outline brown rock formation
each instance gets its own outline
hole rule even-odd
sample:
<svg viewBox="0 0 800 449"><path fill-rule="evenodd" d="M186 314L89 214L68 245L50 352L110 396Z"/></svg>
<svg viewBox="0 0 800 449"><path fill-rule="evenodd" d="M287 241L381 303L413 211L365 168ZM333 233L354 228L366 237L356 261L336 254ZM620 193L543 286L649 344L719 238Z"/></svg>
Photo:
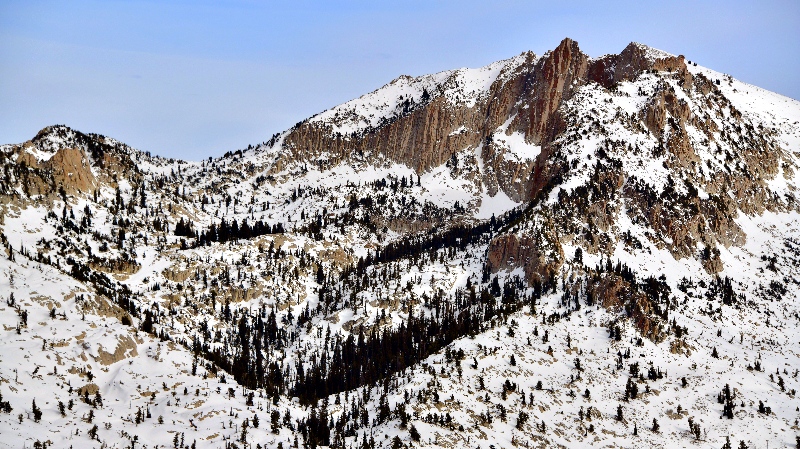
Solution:
<svg viewBox="0 0 800 449"><path fill-rule="evenodd" d="M562 248L556 237L556 233L551 227L549 231L542 227L535 232L527 233L521 236L513 233L501 235L493 240L489 247L487 257L487 265L493 273L505 268L516 267L523 267L525 278L528 282L549 280L553 278L563 263L564 257Z"/></svg>
<svg viewBox="0 0 800 449"><path fill-rule="evenodd" d="M587 285L587 292L605 308L620 311L625 308L629 314L632 324L645 336L654 341L661 341L664 337L659 324L661 320L655 315L653 305L647 296L634 288L626 281L616 274L610 273L604 273Z"/></svg>
<svg viewBox="0 0 800 449"><path fill-rule="evenodd" d="M557 125L559 121L551 119L563 101L569 98L574 93L575 89L589 81L587 74L589 57L579 50L577 42L567 38L563 40L555 50L541 58L531 72L531 76L524 85L529 88L522 92L526 101L520 111L515 111L518 115L512 125L513 129L525 131L527 142L538 144L545 144L563 130Z"/></svg>
<svg viewBox="0 0 800 449"><path fill-rule="evenodd" d="M507 164L503 162L504 150L498 149L484 150L482 156L492 168L484 185L498 187L512 198L521 201L535 197L554 173L543 165L551 153L548 146L565 128L565 123L558 113L560 106L573 95L577 88L589 82L596 82L609 88L618 82L633 79L646 70L667 70L682 73L691 80L682 56L657 58L648 55L646 47L631 43L622 53L592 60L580 50L576 41L566 38L554 50L539 58L528 52L506 65L484 96L480 96L474 105L450 101L440 92L433 93L429 101L408 112L398 114L378 126L350 135L337 134L331 124L313 119L302 122L292 129L284 139L284 146L292 151L286 159L278 162L273 170L281 171L289 160L312 161L322 157L335 164L356 154L373 158L383 158L407 165L420 173L443 164L455 152L480 146L502 125L510 120L506 133L523 132L528 143L542 146L542 152L535 163ZM454 74L438 88L457 82ZM463 127L463 132L453 132Z"/></svg>
<svg viewBox="0 0 800 449"><path fill-rule="evenodd" d="M20 186L27 195L44 195L59 194L63 188L64 193L77 196L90 194L103 183L116 187L116 179L120 176L125 177L134 184L140 183L141 175L137 167L131 158L131 150L120 143L111 141L100 135L84 134L61 125L44 128L32 140L11 147L11 151L7 156L17 169L16 184Z"/></svg>
<svg viewBox="0 0 800 449"><path fill-rule="evenodd" d="M118 341L115 349L113 353L107 352L101 345L98 351L98 355L95 359L102 365L110 365L112 364L130 357L135 357L138 355L137 344L133 337L129 335L120 335L117 339Z"/></svg>
<svg viewBox="0 0 800 449"><path fill-rule="evenodd" d="M51 171L55 184L62 186L67 194L90 193L96 186L96 180L94 175L91 170L89 159L84 151L78 148L65 148L57 151L53 157L44 164L45 168Z"/></svg>

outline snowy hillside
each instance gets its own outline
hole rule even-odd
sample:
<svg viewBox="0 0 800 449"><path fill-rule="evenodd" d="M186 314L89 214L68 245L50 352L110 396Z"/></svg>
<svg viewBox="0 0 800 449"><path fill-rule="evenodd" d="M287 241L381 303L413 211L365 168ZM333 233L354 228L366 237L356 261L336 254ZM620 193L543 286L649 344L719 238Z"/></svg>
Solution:
<svg viewBox="0 0 800 449"><path fill-rule="evenodd" d="M527 53L477 69L462 69L414 78L403 76L373 92L312 117L258 145L195 163L159 158L102 135L86 134L62 125L47 127L27 143L0 145L0 317L5 335L0 342L0 447L339 447L343 448L696 447L794 447L798 442L800 243L800 103L638 43L617 54L591 59L567 38L556 49L539 56Z"/></svg>
<svg viewBox="0 0 800 449"><path fill-rule="evenodd" d="M496 62L484 67L473 69L465 68L440 72L435 74L413 78L405 75L370 93L333 108L313 117L312 121L331 124L335 133L350 134L370 128L374 128L391 119L399 113L406 113L419 105L423 105L429 101L433 95L442 95L453 105L464 104L469 108L474 107L478 99L486 96L494 82L503 74L515 70L524 61L526 54Z"/></svg>

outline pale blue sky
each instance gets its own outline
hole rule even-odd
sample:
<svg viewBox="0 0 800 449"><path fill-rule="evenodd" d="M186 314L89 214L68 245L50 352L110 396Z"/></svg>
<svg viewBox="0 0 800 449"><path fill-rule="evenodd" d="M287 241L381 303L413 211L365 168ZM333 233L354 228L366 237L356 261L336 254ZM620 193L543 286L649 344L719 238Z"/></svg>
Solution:
<svg viewBox="0 0 800 449"><path fill-rule="evenodd" d="M0 144L26 141L45 125L58 124L115 137L137 148L165 156L197 160L262 141L313 114L375 89L401 74L418 75L462 67L477 67L530 50L540 54L555 47L563 37L573 37L590 56L619 52L632 40L677 54L750 83L800 100L800 1L620 1L616 2L584 1L549 2L426 1L259 2L255 1L29 1L1 0L0 15Z"/></svg>

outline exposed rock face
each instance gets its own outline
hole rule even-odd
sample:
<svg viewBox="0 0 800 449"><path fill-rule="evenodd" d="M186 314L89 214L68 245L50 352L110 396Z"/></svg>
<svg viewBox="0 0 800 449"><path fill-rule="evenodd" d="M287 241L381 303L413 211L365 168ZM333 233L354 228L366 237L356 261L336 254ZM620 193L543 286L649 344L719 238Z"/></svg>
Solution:
<svg viewBox="0 0 800 449"><path fill-rule="evenodd" d="M631 43L618 56L614 57L614 82L631 81L647 70L678 72L683 78L685 82L691 82L692 77L687 68L683 55L675 56L663 54L658 57L652 58L647 56L648 49L644 46L635 43Z"/></svg>
<svg viewBox="0 0 800 449"><path fill-rule="evenodd" d="M551 280L563 263L564 259L563 249L556 237L556 233L552 227L538 227L536 232L527 233L521 236L513 233L504 234L494 239L489 248L486 262L492 273L504 268L521 266L524 270L525 278L528 282Z"/></svg>
<svg viewBox="0 0 800 449"><path fill-rule="evenodd" d="M294 149L294 156L309 159L315 159L325 154L332 162L340 161L356 153L386 156L391 160L406 164L420 172L443 164L455 151L480 142L480 136L474 132L449 135L463 124L468 128L473 129L480 126L479 117L481 112L475 108L454 108L442 97L437 97L424 106L414 110L391 123L358 136L335 134L329 125L313 122L305 122L291 131L285 140L285 145Z"/></svg>
<svg viewBox="0 0 800 449"><path fill-rule="evenodd" d="M46 168L51 170L54 182L58 185L62 185L68 194L87 193L91 192L96 186L96 182L95 177L92 172L88 158L85 152L78 148L66 148L58 151L46 164Z"/></svg>
<svg viewBox="0 0 800 449"><path fill-rule="evenodd" d="M699 73L693 75L682 56L673 56L632 42L620 54L591 59L570 39L564 39L555 49L540 57L528 52L498 64L477 95L459 71L445 72L427 81L425 94L411 102L398 93L421 78L401 77L375 92L389 112L376 121L367 120L372 110L359 107L331 109L337 114L303 121L282 137L283 150L270 171L279 172L291 161L330 164L356 159L372 163L390 161L405 164L421 173L446 163L456 153L469 151L455 171L470 172L471 180L492 197L500 190L517 202L538 201L554 191L576 166L567 162L565 150L571 142L582 138L575 129L589 111L566 108L581 90L601 89L613 96L621 84L649 76L657 81L631 116L617 114L611 121L624 124L634 132L658 141L657 149L645 158L664 158L663 166L673 174L666 193L649 185L647 179L634 179L614 161L600 165L585 189L560 196L561 209L548 211L559 225L539 224L496 239L490 247L488 265L494 270L523 266L529 281L558 269L563 259L559 242L579 245L587 251L613 251L619 236L613 235L620 213L652 230L657 247L666 248L677 258L695 256L699 248L742 244L746 237L734 220L739 211L749 214L788 207L769 190L767 183L783 169L784 175L791 172L768 129L757 129L725 97L715 81ZM64 127L49 127L15 151L17 165L30 168L20 172L21 185L32 194L53 194L63 187L68 194L89 193L101 183L115 184L113 173L126 173L136 185L135 163L103 136L84 135ZM706 153L723 144L736 150L736 163L732 154L720 154L721 166L709 167L698 151L698 135L708 143ZM390 229L414 232L437 226L437 222L414 217L380 223ZM520 155L502 140L510 135L526 143L531 152ZM718 258L703 263L711 273L724 269ZM354 116L369 126L341 127ZM136 266L108 267L109 272L133 272Z"/></svg>
<svg viewBox="0 0 800 449"><path fill-rule="evenodd" d="M128 335L118 336L118 343L113 353L106 352L101 346L98 350L98 355L95 359L102 365L107 366L130 357L136 357L138 354L136 341L132 336Z"/></svg>
<svg viewBox="0 0 800 449"><path fill-rule="evenodd" d="M1 157L12 160L17 171L10 178L15 183L10 186L0 186L0 191L9 192L9 187L19 186L29 195L47 195L65 193L69 195L80 196L91 194L102 183L116 186L115 175L123 174L135 184L140 177L139 170L131 158L131 150L125 146L99 135L87 135L63 126L51 126L41 130L33 139L24 143L6 147L11 150Z"/></svg>
<svg viewBox="0 0 800 449"><path fill-rule="evenodd" d="M611 273L605 273L587 286L587 290L604 308L621 310L626 309L633 323L643 335L655 341L659 341L664 337L659 326L659 321L655 314L654 306L647 296L634 288L627 282L619 276Z"/></svg>
<svg viewBox="0 0 800 449"><path fill-rule="evenodd" d="M492 134L504 127L505 134L522 133L527 143L541 146L542 150L536 160L507 163L503 149L485 147L481 154L485 164L491 167L484 181L492 195L497 187L519 202L535 197L554 174L543 165L551 153L549 145L555 137L564 131L566 123L558 112L561 105L586 83L595 82L610 88L620 81L629 80L648 70L680 71L690 78L682 56L648 55L646 47L632 43L620 54L592 60L579 49L577 42L565 38L556 49L539 58L529 52L509 61L502 69L485 96L480 97L473 103L452 101L440 92L457 80L455 74L437 86L439 92L432 92L429 100L407 112L399 111L391 119L353 134L336 133L331 123L312 119L300 123L285 136L284 146L292 150L289 157L309 161L324 159L333 164L356 155L374 158L384 158L407 165L420 173L445 163L455 152L480 146L490 147ZM273 168L277 171L283 169L286 161L281 161Z"/></svg>
<svg viewBox="0 0 800 449"><path fill-rule="evenodd" d="M557 49L536 61L525 76L518 109L509 109L510 130L525 132L526 140L543 145L540 154L528 171L526 199L537 201L546 198L570 176L584 180L569 183L572 190L558 192L558 203L541 206L557 223L548 240L578 245L590 252L612 253L618 242L635 247L642 244L616 232L621 214L652 231L647 237L656 247L669 250L675 258L699 257L701 248L708 252L700 261L711 275L725 270L716 246L742 245L747 237L736 221L740 213L751 215L771 211L777 212L798 207L792 192L779 196L769 185L782 172L792 171L788 156L770 129L757 124L735 108L715 82L700 73L691 73L683 57L664 54L637 44L630 44L622 53L591 60L581 53L574 42L565 39ZM558 252L549 252L550 258L544 258L533 241L542 228L530 226L495 238L490 247L488 264L491 270L524 268L529 281L542 275L544 266L559 266ZM618 83L640 79L650 79L640 84L635 114L615 106L604 122L596 118L598 111L583 106L570 109L570 100L586 83L597 83L612 97L630 97L629 92L617 92ZM576 169L586 158L569 161L578 141L595 130L606 141L595 145L587 160L599 159L588 180ZM666 182L654 188L652 173L631 172L630 160L660 160ZM644 151L631 141L646 139L656 143ZM626 127L621 131L604 131L608 120ZM520 171L508 172L497 170L503 176L520 176Z"/></svg>
<svg viewBox="0 0 800 449"><path fill-rule="evenodd" d="M99 386L93 383L89 383L77 389L78 395L81 396L88 395L92 396L96 394L99 390Z"/></svg>
<svg viewBox="0 0 800 449"><path fill-rule="evenodd" d="M553 116L563 101L569 98L577 88L589 81L587 74L589 57L579 50L577 42L565 38L554 51L541 58L530 72L530 76L524 79L522 97L524 102L520 110L512 112L517 112L516 120L511 124L514 129L524 131L529 142L540 144L545 144L553 137L562 131L559 120L553 120Z"/></svg>
<svg viewBox="0 0 800 449"><path fill-rule="evenodd" d="M520 237L514 234L507 234L494 239L487 258L487 263L493 271L510 266L523 266L525 271L526 279L531 281L554 276L557 261L548 261L542 252L530 236Z"/></svg>
<svg viewBox="0 0 800 449"><path fill-rule="evenodd" d="M135 260L129 260L121 258L108 259L96 258L89 262L89 267L94 270L112 274L125 275L135 274L141 267Z"/></svg>

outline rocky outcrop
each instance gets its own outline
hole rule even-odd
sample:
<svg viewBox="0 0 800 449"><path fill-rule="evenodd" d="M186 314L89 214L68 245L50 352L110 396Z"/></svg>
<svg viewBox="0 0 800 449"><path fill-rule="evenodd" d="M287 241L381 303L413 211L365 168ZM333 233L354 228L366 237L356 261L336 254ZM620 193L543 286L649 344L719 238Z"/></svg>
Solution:
<svg viewBox="0 0 800 449"><path fill-rule="evenodd" d="M683 56L672 56L632 43L622 53L589 60L569 39L541 58L522 64L497 92L513 92L520 99L501 113L490 97L486 108L501 119L505 115L507 132L524 132L526 141L541 145L541 152L534 162L524 167L494 165L491 161L502 158L502 149L496 149L488 138L482 150L486 168L499 179L518 179L528 173L523 184L496 182L497 188L506 192L528 189L521 199L553 198L552 194L582 161L568 161L571 143L582 139L579 128L587 122L603 136L604 124L597 113L568 103L579 87L591 82L613 90L617 83L634 80L644 73L662 72L639 86L638 96L648 98L635 113L624 113L618 108L613 121L656 143L644 152L608 132L593 156L604 163L574 193L559 192L558 203L541 209L560 218L551 239L577 244L590 251L612 251L618 242L641 248L641 243L620 235L617 226L620 213L653 231L646 236L656 247L669 250L675 258L698 257L698 247L708 247L717 252L717 246L743 245L747 237L735 220L740 212L749 215L797 208L792 195L777 195L769 185L779 174L792 172L792 165L771 129L758 125L734 107L715 82L700 73L691 75ZM546 272L550 260L540 251L534 230L496 237L490 248L488 264L493 270L523 268L531 281ZM652 179L633 176L623 162L638 159L646 160L656 158L668 173L666 185L651 186ZM719 257L703 259L703 265L712 275L725 269ZM624 91L610 94L621 98L630 95ZM487 131L494 125L487 121Z"/></svg>
<svg viewBox="0 0 800 449"><path fill-rule="evenodd" d="M630 318L633 325L646 337L656 342L661 341L665 337L660 324L661 320L656 314L655 308L649 297L644 294L618 275L611 273L603 273L587 284L587 293L604 307L618 312L624 310Z"/></svg>
<svg viewBox="0 0 800 449"><path fill-rule="evenodd" d="M11 187L18 186L29 196L61 194L76 196L84 196L93 193L102 183L116 188L119 178L127 178L131 184L136 185L141 181L141 172L131 157L134 150L122 144L100 135L82 133L61 125L44 128L31 140L21 144L8 146L7 153L3 155L3 160L9 160L14 165L8 169L12 183ZM6 186L0 186L0 193L11 193Z"/></svg>
<svg viewBox="0 0 800 449"><path fill-rule="evenodd" d="M94 175L92 172L89 159L84 151L78 148L65 148L56 152L54 156L45 164L45 168L51 171L55 184L63 187L67 194L89 193L97 187L97 183Z"/></svg>
<svg viewBox="0 0 800 449"><path fill-rule="evenodd" d="M526 81L523 93L523 102L512 125L512 129L524 131L528 142L536 144L545 144L562 131L559 120L552 119L563 101L569 98L577 88L589 81L587 75L589 58L578 47L578 43L569 39L564 39L555 50L538 60Z"/></svg>
<svg viewBox="0 0 800 449"><path fill-rule="evenodd" d="M474 130L483 128L478 107L456 107L448 103L445 97L438 96L425 105L397 118L392 122L378 128L354 135L345 135L334 132L332 125L311 121L304 122L292 130L284 140L284 145L293 150L291 156L303 160L314 160L323 156L328 160L335 163L356 155L367 157L381 156L407 165L420 172L443 164L454 152L470 146L477 146L481 141L481 135ZM463 125L465 132L452 134Z"/></svg>
<svg viewBox="0 0 800 449"><path fill-rule="evenodd" d="M272 168L280 172L291 160L314 161L321 159L334 164L353 157L361 157L374 160L385 159L404 164L421 173L443 164L456 152L484 145L499 128L508 133L524 133L526 143L542 146L542 151L535 161L509 164L504 162L505 151L494 149L483 152L484 162L493 168L486 173L485 186L496 186L515 200L522 201L535 197L555 173L543 164L552 152L548 145L567 127L558 110L585 83L596 82L609 88L621 81L632 80L646 70L668 70L683 74L687 80L691 80L682 56L676 57L664 54L651 55L652 50L638 44L630 44L622 53L592 60L579 49L577 42L566 38L555 49L538 58L532 53L524 53L507 64L484 96L480 96L474 104L449 101L442 86L456 84L455 75L444 81L428 100L409 111L404 110L377 125L352 134L336 133L332 124L319 120L307 120L296 125L284 138L283 146L291 151Z"/></svg>
<svg viewBox="0 0 800 449"><path fill-rule="evenodd" d="M107 258L91 257L89 263L89 267L94 270L111 274L122 275L130 275L136 273L142 267L135 260L123 258Z"/></svg>
<svg viewBox="0 0 800 449"><path fill-rule="evenodd" d="M130 357L134 357L138 356L137 343L133 336L127 335L121 335L117 337L117 344L113 353L105 351L102 345L98 348L98 355L94 358L102 365L107 366Z"/></svg>
<svg viewBox="0 0 800 449"><path fill-rule="evenodd" d="M89 383L77 389L78 396L82 396L87 395L92 396L99 392L99 386L93 383Z"/></svg>
<svg viewBox="0 0 800 449"><path fill-rule="evenodd" d="M602 85L607 88L611 88L619 82L635 80L641 73L651 70L673 72L680 77L682 83L691 84L693 78L686 65L684 55L675 56L660 52L638 43L630 43L619 55L608 55L592 60L589 66L589 79Z"/></svg>
<svg viewBox="0 0 800 449"><path fill-rule="evenodd" d="M615 58L614 65L614 82L628 81L632 81L643 72L649 70L675 72L680 75L684 82L691 83L692 77L687 68L683 55L676 56L665 54L650 55L647 53L661 53L638 43L631 43Z"/></svg>
<svg viewBox="0 0 800 449"><path fill-rule="evenodd" d="M564 262L563 250L556 236L555 228L538 227L536 230L519 235L515 233L503 234L492 240L488 249L486 263L492 273L504 269L523 267L526 281L530 283L552 280Z"/></svg>

